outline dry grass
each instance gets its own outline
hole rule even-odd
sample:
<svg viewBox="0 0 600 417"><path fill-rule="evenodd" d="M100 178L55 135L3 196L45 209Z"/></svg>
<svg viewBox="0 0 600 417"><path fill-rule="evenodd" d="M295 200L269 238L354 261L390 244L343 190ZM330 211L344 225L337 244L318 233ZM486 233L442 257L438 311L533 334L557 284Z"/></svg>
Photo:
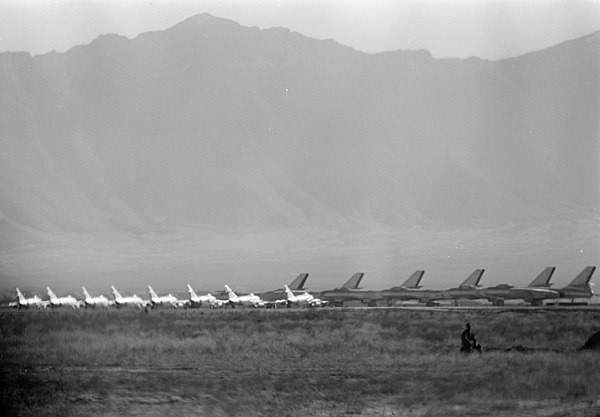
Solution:
<svg viewBox="0 0 600 417"><path fill-rule="evenodd" d="M575 352L600 325L600 311L500 311L442 312L399 310L364 310L309 309L288 311L241 310L111 311L31 311L0 314L0 383L2 391L0 407L13 415L208 415L305 415L320 416L349 415L597 415L600 411L600 352ZM459 336L465 321L470 321L485 349L493 347L480 356L464 357L458 353ZM527 354L502 351L515 344L548 350Z"/></svg>

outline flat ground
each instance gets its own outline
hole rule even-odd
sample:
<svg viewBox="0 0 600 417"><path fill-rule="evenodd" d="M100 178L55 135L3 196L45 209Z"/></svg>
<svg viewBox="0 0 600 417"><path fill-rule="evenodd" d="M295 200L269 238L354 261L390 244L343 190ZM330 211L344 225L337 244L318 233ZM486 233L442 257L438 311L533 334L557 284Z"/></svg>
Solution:
<svg viewBox="0 0 600 417"><path fill-rule="evenodd" d="M600 416L600 351L582 352L575 350L600 328L600 309L524 309L434 310L386 309L323 309L238 310L153 310L147 313L138 310L14 311L0 313L0 408L10 415L87 415L94 416L145 415L256 416L260 415L317 416L363 415L394 416L564 416ZM485 350L482 355L463 356L459 352L459 335L468 320Z"/></svg>

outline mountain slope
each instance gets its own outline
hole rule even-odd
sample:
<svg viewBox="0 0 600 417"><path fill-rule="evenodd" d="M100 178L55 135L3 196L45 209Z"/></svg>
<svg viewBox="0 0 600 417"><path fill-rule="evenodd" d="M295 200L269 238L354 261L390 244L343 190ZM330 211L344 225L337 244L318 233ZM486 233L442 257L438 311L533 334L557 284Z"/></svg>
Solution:
<svg viewBox="0 0 600 417"><path fill-rule="evenodd" d="M146 236L190 226L219 232L266 231L297 227L314 227L329 230L369 230L375 227L502 227L515 224L536 225L595 216L600 198L598 189L599 33L538 52L498 62L453 59L437 60L424 51L400 51L368 55L330 41L318 41L284 29L259 30L207 15L198 15L165 31L144 33L132 40L112 34L66 52L32 57L21 53L0 54L0 216L1 247L9 249L50 237L97 236Z"/></svg>

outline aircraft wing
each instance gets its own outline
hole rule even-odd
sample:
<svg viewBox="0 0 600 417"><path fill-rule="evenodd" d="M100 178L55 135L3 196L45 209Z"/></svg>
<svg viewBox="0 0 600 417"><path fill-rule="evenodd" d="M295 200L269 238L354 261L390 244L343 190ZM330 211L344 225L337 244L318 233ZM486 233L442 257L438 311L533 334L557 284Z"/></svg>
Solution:
<svg viewBox="0 0 600 417"><path fill-rule="evenodd" d="M558 293L555 291L543 289L533 288L511 288L509 291L509 298L518 299L522 299L527 302L531 302L537 300L541 300L551 298L558 298Z"/></svg>

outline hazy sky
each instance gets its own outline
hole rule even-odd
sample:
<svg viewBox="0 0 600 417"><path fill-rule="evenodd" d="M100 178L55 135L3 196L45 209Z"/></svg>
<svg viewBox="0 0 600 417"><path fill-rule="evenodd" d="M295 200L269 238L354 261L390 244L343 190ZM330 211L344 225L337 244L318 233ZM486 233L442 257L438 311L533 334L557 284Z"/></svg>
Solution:
<svg viewBox="0 0 600 417"><path fill-rule="evenodd" d="M372 0L368 1L348 0L186 0L0 0L0 51L27 51L33 54L67 50L74 45L87 44L101 34L116 33L132 38L141 32L166 29L193 15L204 12L234 20L246 26L270 27L281 26L317 39L333 38L341 43L366 52L402 49L427 49L436 57L463 57L474 56L490 59L499 59L541 49L600 30L600 0Z"/></svg>

